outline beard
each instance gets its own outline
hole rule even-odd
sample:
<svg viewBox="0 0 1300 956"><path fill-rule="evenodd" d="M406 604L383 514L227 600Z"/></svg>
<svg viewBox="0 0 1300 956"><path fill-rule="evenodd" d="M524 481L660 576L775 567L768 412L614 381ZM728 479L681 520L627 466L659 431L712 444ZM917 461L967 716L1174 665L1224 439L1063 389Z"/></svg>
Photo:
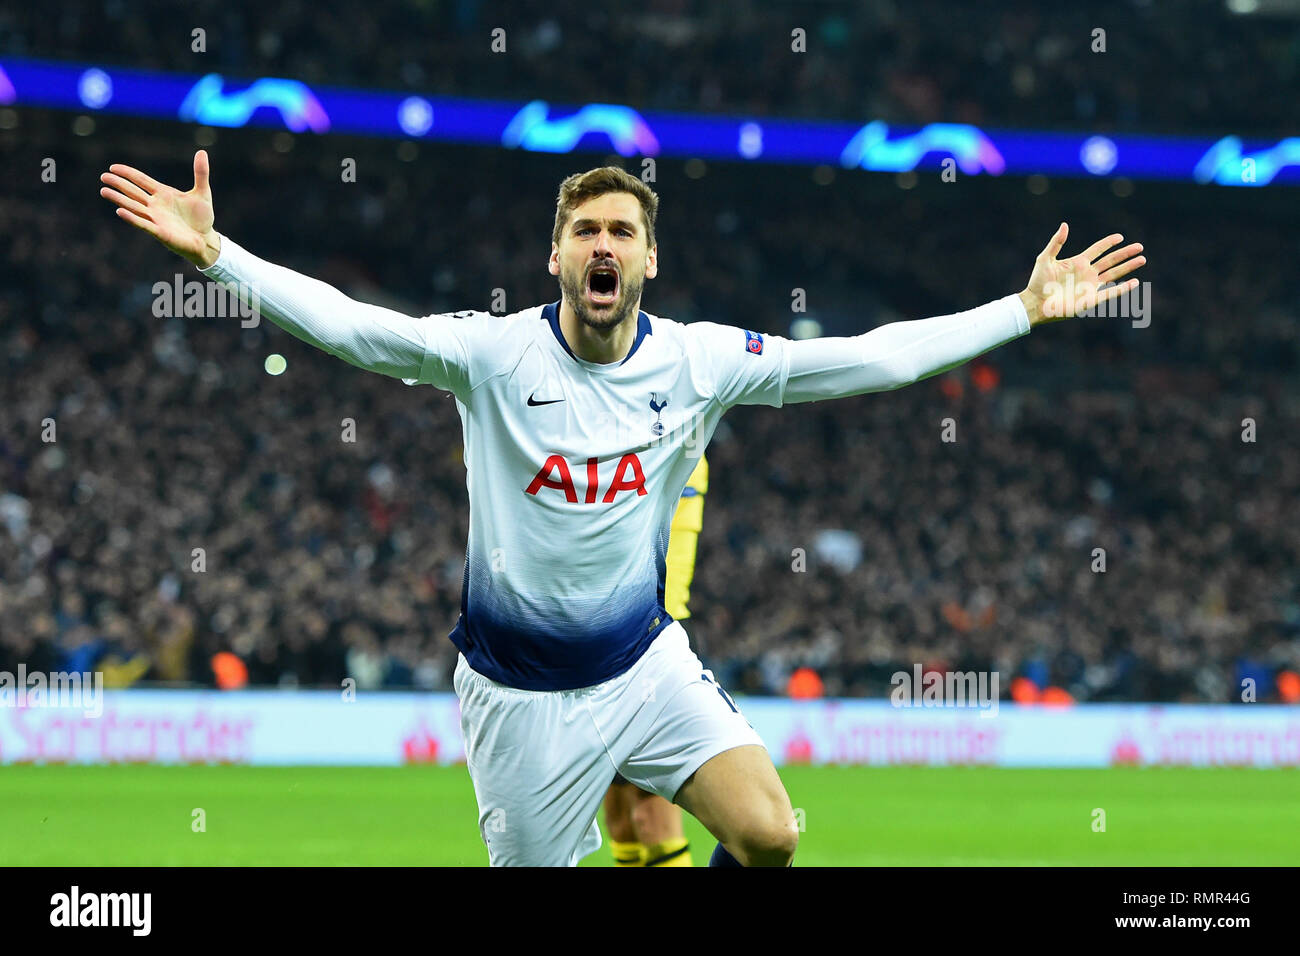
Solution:
<svg viewBox="0 0 1300 956"><path fill-rule="evenodd" d="M608 331L616 327L633 315L641 296L645 278L639 277L634 280L621 273L619 280L619 296L611 305L594 310L586 297L585 273L577 275L562 273L559 279L563 297L568 300L577 318L584 326L597 331Z"/></svg>

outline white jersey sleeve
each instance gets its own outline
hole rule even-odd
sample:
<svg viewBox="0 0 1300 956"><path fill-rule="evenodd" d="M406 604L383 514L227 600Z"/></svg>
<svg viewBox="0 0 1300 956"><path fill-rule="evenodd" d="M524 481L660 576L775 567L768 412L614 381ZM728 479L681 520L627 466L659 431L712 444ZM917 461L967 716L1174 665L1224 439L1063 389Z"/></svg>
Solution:
<svg viewBox="0 0 1300 956"><path fill-rule="evenodd" d="M385 308L356 301L326 283L259 258L223 235L218 260L200 272L228 287L269 320L300 339L359 368L403 379L408 384L430 384L464 397L472 386L472 340L485 323L464 320L480 317L478 312L465 312L416 318Z"/></svg>
<svg viewBox="0 0 1300 956"><path fill-rule="evenodd" d="M781 406L789 368L787 348L789 340L777 336L760 334L737 327L708 322L695 322L686 327L698 348L702 349L709 369L715 399L726 409L738 404Z"/></svg>
<svg viewBox="0 0 1300 956"><path fill-rule="evenodd" d="M895 389L946 371L1030 331L1029 319L1018 296L1012 295L954 315L888 324L858 336L794 340L706 322L691 324L697 345L705 350L716 398L725 408L738 404L765 404L779 407L785 403L799 403Z"/></svg>
<svg viewBox="0 0 1300 956"><path fill-rule="evenodd" d="M887 324L860 336L823 338L786 342L788 377L782 401L796 403L896 389L948 370L1031 331L1028 317L1018 296L1010 295L979 307L951 315Z"/></svg>

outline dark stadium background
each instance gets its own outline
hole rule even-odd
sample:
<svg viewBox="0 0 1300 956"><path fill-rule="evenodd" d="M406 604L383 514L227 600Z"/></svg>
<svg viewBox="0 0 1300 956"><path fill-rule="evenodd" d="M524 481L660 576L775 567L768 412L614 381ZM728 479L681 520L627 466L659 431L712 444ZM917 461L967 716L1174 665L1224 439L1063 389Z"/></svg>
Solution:
<svg viewBox="0 0 1300 956"><path fill-rule="evenodd" d="M647 284L643 307L655 314L790 334L790 291L802 287L825 334L855 334L892 320L955 312L1018 290L1055 225L1070 221L1069 253L1114 230L1147 246L1151 327L1102 316L1043 328L967 367L895 393L803 406L733 410L708 451L712 470L689 627L706 663L735 692L781 695L796 667L816 669L829 696L881 696L913 662L1027 678L1083 701L1234 702L1251 676L1262 700L1288 700L1276 678L1300 670L1298 355L1297 191L1114 181L848 172L659 160L661 276ZM256 685L449 689L467 522L458 419L450 396L361 372L264 323L153 318L150 287L196 271L117 219L98 193L98 172L121 161L188 189L196 128L103 115L73 135L73 113L0 108L0 519L0 671L101 668L117 684L213 685L213 655L238 654ZM644 109L920 122L950 120L999 127L1282 136L1296 133L1300 11L1249 18L1209 3L1092 3L1085 8L941 3L645 3L629 11L562 1L505 17L519 55L493 59L479 38L503 16L478 2L350 4L109 3L9 6L0 16L1 54L494 97L617 102ZM545 266L558 182L569 173L623 159L594 154L556 156L251 129L200 132L211 157L217 228L259 255L414 315L487 306L493 289L505 289L509 312L559 297ZM858 536L861 561L844 569L816 558L816 534L831 528ZM794 65L768 48L795 24L824 40ZM1103 57L1066 54L1066 38L1106 25L1111 47ZM199 67L187 41L195 24L225 38ZM261 363L273 351L288 358L288 373L270 378ZM207 547L208 574L188 574L191 547ZM358 183L339 182L340 158L357 158ZM939 442L942 418L958 420L959 441ZM357 420L357 443L338 442L342 418ZM808 572L791 573L792 548L809 550ZM45 156L58 158L57 183L39 180ZM58 443L39 441L44 418L58 420ZM1107 573L1090 570L1095 547L1107 551ZM1257 422L1258 441L1241 442L1245 417Z"/></svg>

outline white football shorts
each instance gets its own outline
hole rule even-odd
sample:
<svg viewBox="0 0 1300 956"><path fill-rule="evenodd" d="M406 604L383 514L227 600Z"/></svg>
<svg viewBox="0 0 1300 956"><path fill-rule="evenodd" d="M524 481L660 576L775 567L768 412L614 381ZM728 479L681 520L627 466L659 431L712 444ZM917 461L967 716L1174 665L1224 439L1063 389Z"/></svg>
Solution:
<svg viewBox="0 0 1300 956"><path fill-rule="evenodd" d="M479 826L492 866L572 866L602 845L596 814L616 772L635 785L672 801L686 780L709 759L732 748L764 742L691 649L685 629L675 620L657 636L643 656L624 674L591 687L565 691L522 690L502 685L473 670L461 654L454 675L468 766L479 809Z"/></svg>

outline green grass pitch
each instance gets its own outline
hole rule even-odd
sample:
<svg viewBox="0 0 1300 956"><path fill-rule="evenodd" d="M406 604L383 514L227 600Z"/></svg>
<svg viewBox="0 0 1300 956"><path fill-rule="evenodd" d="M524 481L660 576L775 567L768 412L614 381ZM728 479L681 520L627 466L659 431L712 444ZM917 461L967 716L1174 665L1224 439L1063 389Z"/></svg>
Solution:
<svg viewBox="0 0 1300 956"><path fill-rule="evenodd" d="M795 865L1295 865L1300 863L1300 773L1295 770L1175 769L1032 770L979 768L791 768L780 772L805 827ZM0 769L0 865L486 865L486 852L479 839L472 788L465 767L346 768L9 766ZM695 863L703 866L715 842L692 818L686 817ZM582 865L610 866L607 844ZM206 832L193 832L194 809L205 811ZM1094 809L1105 810L1105 832L1094 831Z"/></svg>

